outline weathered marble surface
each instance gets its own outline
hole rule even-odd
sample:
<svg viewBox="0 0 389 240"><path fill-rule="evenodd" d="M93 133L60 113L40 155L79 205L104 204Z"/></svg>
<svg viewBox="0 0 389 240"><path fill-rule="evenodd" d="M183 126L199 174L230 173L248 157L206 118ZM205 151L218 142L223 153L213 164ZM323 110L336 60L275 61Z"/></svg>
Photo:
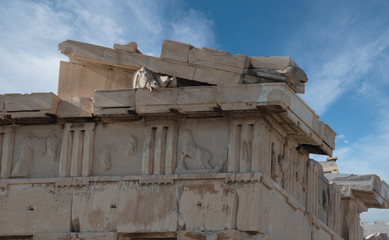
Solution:
<svg viewBox="0 0 389 240"><path fill-rule="evenodd" d="M96 235L87 239L106 234L147 232L159 234L177 232L179 236L181 231L202 234L223 234L228 238L247 232L258 237L271 236L282 239L293 236L293 239L311 239L311 231L319 231L323 236L339 238L334 232L319 220L312 227L305 213L305 207L297 202L293 202L293 197L271 180L259 173L254 174L248 173L239 174L226 173L222 174L200 174L143 177L139 176L130 177L52 178L24 180L20 179L2 180L3 186L0 197L5 204L0 206L0 231L2 235L33 235L37 239L44 239L50 236L60 240L61 232L74 232L68 234L85 234L92 232ZM21 223L19 217L24 219Z"/></svg>

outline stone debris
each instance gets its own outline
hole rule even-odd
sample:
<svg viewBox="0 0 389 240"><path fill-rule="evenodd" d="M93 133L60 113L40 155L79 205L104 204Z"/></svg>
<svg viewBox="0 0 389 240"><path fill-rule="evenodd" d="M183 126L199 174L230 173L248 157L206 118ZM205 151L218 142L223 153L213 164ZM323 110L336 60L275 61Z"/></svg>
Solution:
<svg viewBox="0 0 389 240"><path fill-rule="evenodd" d="M335 132L317 116L314 111L295 93L303 93L307 78L303 70L289 57L251 57L208 48L196 48L189 44L164 40L160 58L142 54L134 41L126 45L116 44L110 48L68 40L59 44L59 51L69 57L69 62L60 62L58 96L52 93L14 94L0 95L0 239L37 239L41 240L82 239L88 240L97 239L127 240L136 239L241 239L362 240L363 236L359 216L369 208L389 208L389 186L376 175L339 174L334 156L321 163L309 158L310 153L331 156L335 146Z"/></svg>
<svg viewBox="0 0 389 240"><path fill-rule="evenodd" d="M389 208L388 202L384 200L389 198L389 187L387 183L383 181L376 175L371 174L367 175L341 174L325 174L326 178L340 186L341 191L344 196L358 196L360 199L360 201L363 201L365 206L369 208Z"/></svg>
<svg viewBox="0 0 389 240"><path fill-rule="evenodd" d="M388 240L389 238L387 233L375 233L377 234L372 234L367 236L365 239L368 240Z"/></svg>
<svg viewBox="0 0 389 240"><path fill-rule="evenodd" d="M329 157L328 156L327 161L321 161L320 164L322 165L324 172L324 173L339 174L338 165L337 167L336 160L339 158L337 157Z"/></svg>
<svg viewBox="0 0 389 240"><path fill-rule="evenodd" d="M389 224L384 221L375 221L375 222L371 224L367 222L363 222L361 223L362 225L365 238L365 239L369 239L368 237L376 236L376 237L380 236L384 236L388 234L389 234Z"/></svg>
<svg viewBox="0 0 389 240"><path fill-rule="evenodd" d="M122 45L117 43L115 43L113 47L115 50L119 50L126 51L132 53L137 53L141 54L142 53L138 50L137 45L137 43L135 42L130 42L126 45Z"/></svg>
<svg viewBox="0 0 389 240"><path fill-rule="evenodd" d="M244 71L249 75L256 76L261 78L270 79L274 81L286 82L298 93L304 93L304 86L308 79L304 71L289 57L250 57L251 68Z"/></svg>

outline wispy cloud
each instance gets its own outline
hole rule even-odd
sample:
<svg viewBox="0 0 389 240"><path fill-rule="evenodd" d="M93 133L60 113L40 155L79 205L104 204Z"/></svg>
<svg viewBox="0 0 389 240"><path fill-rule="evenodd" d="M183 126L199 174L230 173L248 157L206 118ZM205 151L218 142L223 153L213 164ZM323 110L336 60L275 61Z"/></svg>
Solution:
<svg viewBox="0 0 389 240"><path fill-rule="evenodd" d="M163 38L186 42L199 46L207 46L212 47L214 43L214 34L212 28L212 21L201 12L191 9L185 9L181 4L180 0L160 1L155 0L147 1L111 1L95 0L77 1L73 0L65 1L24 1L16 0L3 2L0 6L0 22L2 26L0 30L0 70L2 74L0 78L0 93L19 92L23 93L40 91L46 92L51 91L56 92L57 86L59 60L67 58L57 52L57 44L67 39L71 39L111 47L115 42L124 44L135 40L143 53L159 56Z"/></svg>
<svg viewBox="0 0 389 240"><path fill-rule="evenodd" d="M331 53L331 58L320 63L320 70L311 72L310 77L309 89L303 98L317 111L319 115L325 113L330 105L335 101L343 94L349 90L358 86L365 85L361 91L375 85L370 78L368 83L365 78L369 77L364 74L377 71L376 67L378 64L380 55L389 47L389 31L380 33L382 34L379 38L367 43L361 42L357 42L353 44L348 44L340 46L334 46L336 53ZM389 70L384 70L383 74Z"/></svg>
<svg viewBox="0 0 389 240"><path fill-rule="evenodd" d="M192 9L188 12L180 11L176 17L175 16L176 20L171 24L172 28L171 34L172 38L178 41L188 42L197 47L212 46L214 43L214 38L212 32L213 21L209 19L202 13L198 11ZM194 25L193 22L197 22L199 24ZM196 34L192 34L195 32Z"/></svg>
<svg viewBox="0 0 389 240"><path fill-rule="evenodd" d="M311 4L303 25L291 37L287 46L287 53L297 58L297 62L307 72L309 79L306 92L302 97L319 115L323 115L333 103L346 93L360 87L363 83L374 84L371 74L381 70L380 75L374 77L381 78L389 75L388 65L389 61L387 56L389 45L389 31L387 27L389 20L387 13L389 9L389 5L382 2L373 0L368 4L362 1L355 1L352 5L331 0L327 2L317 2Z"/></svg>

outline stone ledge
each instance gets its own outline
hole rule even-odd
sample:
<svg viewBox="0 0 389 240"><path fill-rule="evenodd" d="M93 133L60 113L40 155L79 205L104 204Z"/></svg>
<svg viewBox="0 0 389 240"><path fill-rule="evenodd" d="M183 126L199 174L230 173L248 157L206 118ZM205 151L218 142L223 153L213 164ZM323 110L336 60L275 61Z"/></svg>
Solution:
<svg viewBox="0 0 389 240"><path fill-rule="evenodd" d="M287 199L289 199L290 194L285 190L283 189L269 177L261 172L251 172L249 173L217 173L203 174L159 175L148 175L116 176L103 176L81 177L67 177L45 178L18 178L0 179L0 188L4 191L8 190L9 186L22 185L28 185L32 186L45 185L47 186L52 185L58 188L67 188L87 186L94 184L109 184L125 182L139 182L140 185L157 185L174 184L177 182L184 182L196 180L218 180L227 183L261 183L270 190L274 189ZM305 208L294 199L288 200L290 205L303 212Z"/></svg>
<svg viewBox="0 0 389 240"><path fill-rule="evenodd" d="M93 102L93 106L96 108L133 108L135 105L135 93L136 89L122 89L118 90L96 90L94 94ZM114 91L116 92L113 96L112 92Z"/></svg>
<svg viewBox="0 0 389 240"><path fill-rule="evenodd" d="M153 114L170 114L176 112L184 114L200 114L224 111L255 111L259 108L269 108L276 107L280 109L273 113L282 121L287 123L296 130L302 143L322 150L315 152L331 155L334 147L335 132L325 124L319 121L317 116L285 83L269 83L267 84L259 84L224 86L210 86L175 88L163 88L152 91L145 89L96 90L93 99L93 115L104 117L108 115L112 118L120 118L139 119L142 115ZM16 123L28 122L33 124L42 119L47 119L55 122L53 115L63 119L92 118L92 100L88 98L71 98L66 101L61 101L54 93L35 93L30 95L8 94L4 95L5 109L2 113L4 117L1 122L6 124L12 123L14 118ZM11 117L6 118L7 114Z"/></svg>
<svg viewBox="0 0 389 240"><path fill-rule="evenodd" d="M61 100L58 96L51 92L49 93L43 93L21 94L4 94L4 107L3 111L11 115L12 118L42 118L49 117L46 115L55 115L56 113L58 104Z"/></svg>
<svg viewBox="0 0 389 240"><path fill-rule="evenodd" d="M78 239L87 240L116 240L117 238L117 233L115 232L80 232L76 233L72 232L74 233L38 233L33 235L33 240L74 240Z"/></svg>

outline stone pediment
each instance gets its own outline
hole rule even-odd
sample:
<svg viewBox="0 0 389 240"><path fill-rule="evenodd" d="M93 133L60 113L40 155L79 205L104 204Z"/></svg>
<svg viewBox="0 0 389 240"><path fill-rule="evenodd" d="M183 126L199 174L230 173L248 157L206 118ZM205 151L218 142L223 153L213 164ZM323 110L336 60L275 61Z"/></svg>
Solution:
<svg viewBox="0 0 389 240"><path fill-rule="evenodd" d="M179 86L188 86L209 84L218 86L244 84L271 82L283 82L287 84L297 93L304 93L304 86L308 79L303 70L289 57L250 57L242 55L233 55L227 52L208 48L195 48L188 44L176 42L168 40L164 40L160 58L141 54L135 46L115 44L115 49L68 40L59 44L59 52L69 57L70 62L86 64L97 64L102 66L119 68L136 71L143 67L155 74L173 76L177 77L179 82ZM60 81L59 92L60 96L62 91Z"/></svg>

